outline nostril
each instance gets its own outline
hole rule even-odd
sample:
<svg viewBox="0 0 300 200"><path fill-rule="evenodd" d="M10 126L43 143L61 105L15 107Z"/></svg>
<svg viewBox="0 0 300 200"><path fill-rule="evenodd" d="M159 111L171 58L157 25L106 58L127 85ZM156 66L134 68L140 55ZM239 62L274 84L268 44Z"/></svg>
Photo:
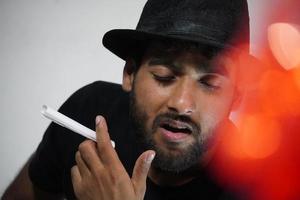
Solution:
<svg viewBox="0 0 300 200"><path fill-rule="evenodd" d="M172 107L168 107L169 111L172 113L179 113L179 112L176 108Z"/></svg>
<svg viewBox="0 0 300 200"><path fill-rule="evenodd" d="M186 109L183 114L187 115L191 115L193 112L194 111L190 109Z"/></svg>
<svg viewBox="0 0 300 200"><path fill-rule="evenodd" d="M173 107L168 107L169 111L175 113L176 113L180 115L191 115L195 112L194 111L193 109L186 109L181 112L180 110Z"/></svg>

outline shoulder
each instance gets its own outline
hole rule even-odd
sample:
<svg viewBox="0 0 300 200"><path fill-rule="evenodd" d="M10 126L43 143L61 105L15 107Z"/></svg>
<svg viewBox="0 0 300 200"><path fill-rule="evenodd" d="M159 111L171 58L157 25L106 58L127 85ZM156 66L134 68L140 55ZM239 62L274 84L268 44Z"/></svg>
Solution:
<svg viewBox="0 0 300 200"><path fill-rule="evenodd" d="M108 82L102 81L96 81L90 84L85 86L78 91L100 92L99 91L109 94L118 94L123 93L123 92L122 88L120 84Z"/></svg>
<svg viewBox="0 0 300 200"><path fill-rule="evenodd" d="M96 81L81 88L72 94L64 103L59 110L62 113L72 118L77 121L81 122L86 125L86 120L93 121L95 116L99 114L104 115L108 115L112 107L117 107L123 104L127 104L128 100L128 94L122 90L122 88L120 84L113 83L101 81Z"/></svg>
<svg viewBox="0 0 300 200"><path fill-rule="evenodd" d="M121 85L119 84L101 81L96 81L81 88L71 95L69 99L65 102L73 101L84 102L92 99L96 99L100 97L104 97L102 99L107 99L115 97L120 95L124 95L125 92L122 89ZM101 99L97 99L100 100L102 100Z"/></svg>

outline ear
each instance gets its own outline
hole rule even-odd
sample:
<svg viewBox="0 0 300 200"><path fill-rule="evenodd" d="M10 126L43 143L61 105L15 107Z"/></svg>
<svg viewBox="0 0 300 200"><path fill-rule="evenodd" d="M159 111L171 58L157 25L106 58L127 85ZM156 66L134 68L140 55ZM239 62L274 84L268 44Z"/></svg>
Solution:
<svg viewBox="0 0 300 200"><path fill-rule="evenodd" d="M122 87L124 91L129 92L132 90L135 73L136 67L135 61L132 59L127 59L123 71L123 76Z"/></svg>
<svg viewBox="0 0 300 200"><path fill-rule="evenodd" d="M242 102L243 96L243 92L242 92L243 90L241 88L237 88L234 95L232 104L231 109L231 111L234 111L238 110Z"/></svg>

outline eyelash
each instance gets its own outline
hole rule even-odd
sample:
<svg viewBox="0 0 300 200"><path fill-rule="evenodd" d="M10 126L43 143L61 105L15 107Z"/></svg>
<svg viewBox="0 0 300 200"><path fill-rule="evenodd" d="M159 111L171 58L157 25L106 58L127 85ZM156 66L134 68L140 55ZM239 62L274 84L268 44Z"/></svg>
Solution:
<svg viewBox="0 0 300 200"><path fill-rule="evenodd" d="M205 80L201 80L199 81L201 85L205 87L207 89L211 91L215 91L220 89L222 87L211 84L209 84L209 82Z"/></svg>
<svg viewBox="0 0 300 200"><path fill-rule="evenodd" d="M156 81L160 84L166 85L171 83L177 78L174 76L162 76L152 73L152 75ZM199 82L201 85L202 86L206 89L210 91L216 91L220 89L222 87L211 84L209 84L209 80L208 82L207 78L205 78L200 80L199 81Z"/></svg>
<svg viewBox="0 0 300 200"><path fill-rule="evenodd" d="M162 76L152 73L152 75L156 81L163 84L167 84L170 83L175 80L175 76Z"/></svg>

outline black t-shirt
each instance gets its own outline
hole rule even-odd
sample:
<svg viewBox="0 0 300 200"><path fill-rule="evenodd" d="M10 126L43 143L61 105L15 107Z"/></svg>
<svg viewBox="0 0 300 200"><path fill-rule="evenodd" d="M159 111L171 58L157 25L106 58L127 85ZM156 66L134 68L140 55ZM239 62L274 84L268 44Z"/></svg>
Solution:
<svg viewBox="0 0 300 200"><path fill-rule="evenodd" d="M111 139L115 141L116 145L116 150L120 159L130 176L136 160L142 151L138 147L135 135L132 130L129 115L129 94L123 91L120 85L116 84L98 81L84 87L73 94L62 106L59 111L64 114L93 130L95 129L95 125L94 120L97 115L101 115L106 118ZM63 193L67 199L75 199L74 193L71 180L71 167L75 165L75 154L78 148L79 144L85 140L85 138L67 129L53 123L51 123L45 133L29 166L29 175L33 183L41 189L53 193ZM206 176L201 176L201 178L196 179L180 187L161 187L155 184L149 179L147 181L147 191L144 199L147 200L153 199L157 200L196 199L232 199L226 193Z"/></svg>

